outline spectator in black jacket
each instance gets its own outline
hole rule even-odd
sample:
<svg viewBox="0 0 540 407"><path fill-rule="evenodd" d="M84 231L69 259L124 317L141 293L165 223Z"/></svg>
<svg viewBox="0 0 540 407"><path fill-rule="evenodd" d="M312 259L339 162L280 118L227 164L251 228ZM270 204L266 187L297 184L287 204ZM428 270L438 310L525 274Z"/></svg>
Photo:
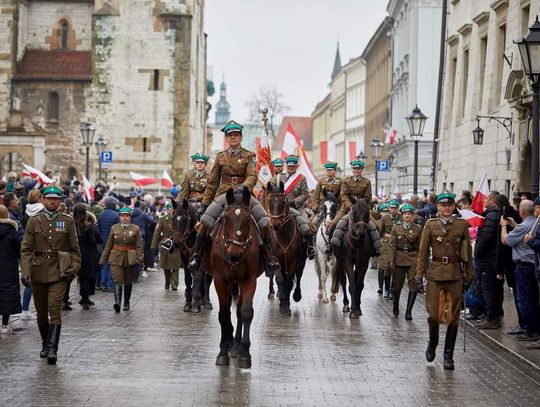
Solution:
<svg viewBox="0 0 540 407"><path fill-rule="evenodd" d="M426 205L416 211L417 219L417 224L422 227L424 226L426 221L431 218L435 217L437 213L436 200L436 195L431 193L428 197L428 201Z"/></svg>
<svg viewBox="0 0 540 407"><path fill-rule="evenodd" d="M501 283L497 281L496 264L498 233L498 227L501 215L500 211L496 207L495 199L500 193L493 191L486 196L484 205L485 209L482 215L484 218L484 223L478 230L474 252L474 260L477 271L476 275L480 277L482 292L486 306L485 318L476 325L481 329L496 329L501 326L500 319L500 312L503 305L498 302L501 300L499 291Z"/></svg>

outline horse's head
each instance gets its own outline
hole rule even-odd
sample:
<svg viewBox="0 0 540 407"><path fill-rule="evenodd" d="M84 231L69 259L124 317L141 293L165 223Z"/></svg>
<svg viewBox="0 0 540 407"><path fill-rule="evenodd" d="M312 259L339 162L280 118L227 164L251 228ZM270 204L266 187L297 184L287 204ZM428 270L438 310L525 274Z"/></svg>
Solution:
<svg viewBox="0 0 540 407"><path fill-rule="evenodd" d="M362 245L365 243L366 238L368 234L368 223L370 219L370 210L368 205L364 199L358 199L352 207L351 207L349 223L349 234L352 239Z"/></svg>
<svg viewBox="0 0 540 407"><path fill-rule="evenodd" d="M245 255L253 239L252 232L252 218L250 205L251 193L247 188L235 191L232 188L226 191L226 199L227 203L222 214L223 222L221 231L227 257L231 263L239 263Z"/></svg>
<svg viewBox="0 0 540 407"><path fill-rule="evenodd" d="M335 218L337 211L337 199L336 195L332 192L327 191L324 187L322 192L325 199L323 206L323 215L325 222L329 222Z"/></svg>
<svg viewBox="0 0 540 407"><path fill-rule="evenodd" d="M268 207L269 213L271 220L272 226L276 228L283 224L285 219L289 214L289 205L286 196L284 192L284 185L281 181L279 187L275 186L270 183L268 183L267 187L269 192L268 199Z"/></svg>
<svg viewBox="0 0 540 407"><path fill-rule="evenodd" d="M174 242L176 245L185 243L186 239L193 230L196 222L196 212L185 198L179 205L173 198L172 203L174 209L173 216L173 228Z"/></svg>

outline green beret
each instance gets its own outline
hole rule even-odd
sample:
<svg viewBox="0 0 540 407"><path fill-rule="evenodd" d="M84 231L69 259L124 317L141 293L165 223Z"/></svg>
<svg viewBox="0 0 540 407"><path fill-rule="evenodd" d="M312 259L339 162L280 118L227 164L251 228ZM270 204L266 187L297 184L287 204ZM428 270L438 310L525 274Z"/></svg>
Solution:
<svg viewBox="0 0 540 407"><path fill-rule="evenodd" d="M389 201L387 204L389 207L399 207L399 201L398 201L394 199L394 200Z"/></svg>
<svg viewBox="0 0 540 407"><path fill-rule="evenodd" d="M231 120L223 127L221 131L224 133L225 133L225 135L231 132L238 132L242 133L243 126L233 120Z"/></svg>
<svg viewBox="0 0 540 407"><path fill-rule="evenodd" d="M202 154L197 152L191 156L191 159L194 161L202 161L206 163L208 162L209 158L208 156Z"/></svg>
<svg viewBox="0 0 540 407"><path fill-rule="evenodd" d="M400 210L401 214L402 213L409 211L414 213L416 209L413 205L409 203L406 203L402 205L399 210Z"/></svg>
<svg viewBox="0 0 540 407"><path fill-rule="evenodd" d="M299 161L299 157L295 155L288 155L285 160L288 167L289 166L294 166L298 165Z"/></svg>
<svg viewBox="0 0 540 407"><path fill-rule="evenodd" d="M283 166L283 160L282 160L279 158L272 160L272 165L275 166Z"/></svg>
<svg viewBox="0 0 540 407"><path fill-rule="evenodd" d="M42 189L42 193L44 198L61 198L63 193L62 189L55 185L50 185L48 186L47 186Z"/></svg>
<svg viewBox="0 0 540 407"><path fill-rule="evenodd" d="M383 203L384 204L379 205L377 209L378 212L380 212L384 210L389 210L388 205Z"/></svg>
<svg viewBox="0 0 540 407"><path fill-rule="evenodd" d="M437 203L455 203L455 197L456 195L449 192L444 192L442 193L437 195L436 200L437 198Z"/></svg>
<svg viewBox="0 0 540 407"><path fill-rule="evenodd" d="M366 165L365 164L362 160L356 159L352 161L351 160L350 164L352 168L362 168Z"/></svg>
<svg viewBox="0 0 540 407"><path fill-rule="evenodd" d="M327 162L324 166L326 170L336 170L337 168L337 163L335 162Z"/></svg>
<svg viewBox="0 0 540 407"><path fill-rule="evenodd" d="M132 212L131 208L127 207L122 207L121 209L120 207L119 214L121 214L126 213L130 215L130 217Z"/></svg>

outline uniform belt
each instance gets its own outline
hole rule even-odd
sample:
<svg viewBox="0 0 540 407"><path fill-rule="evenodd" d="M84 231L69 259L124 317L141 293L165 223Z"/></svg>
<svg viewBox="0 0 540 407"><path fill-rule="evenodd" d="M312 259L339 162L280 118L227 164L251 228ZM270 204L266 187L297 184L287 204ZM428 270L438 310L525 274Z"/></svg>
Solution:
<svg viewBox="0 0 540 407"><path fill-rule="evenodd" d="M129 246L113 245L112 249L114 250L126 252L130 250L136 250L136 247L134 246Z"/></svg>
<svg viewBox="0 0 540 407"><path fill-rule="evenodd" d="M35 250L34 255L47 258L58 257L58 252L49 250L50 251L36 251Z"/></svg>
<svg viewBox="0 0 540 407"><path fill-rule="evenodd" d="M457 263L461 261L461 260L459 257L455 256L451 256L435 257L436 256L432 257L432 262L439 262L443 264Z"/></svg>
<svg viewBox="0 0 540 407"><path fill-rule="evenodd" d="M398 248L399 251L403 251L405 253L414 253L418 250L416 248L412 249L414 248L402 247L404 248Z"/></svg>
<svg viewBox="0 0 540 407"><path fill-rule="evenodd" d="M246 178L241 176L227 177L229 176L222 176L221 180L222 180L223 183L233 184L240 184L244 182Z"/></svg>

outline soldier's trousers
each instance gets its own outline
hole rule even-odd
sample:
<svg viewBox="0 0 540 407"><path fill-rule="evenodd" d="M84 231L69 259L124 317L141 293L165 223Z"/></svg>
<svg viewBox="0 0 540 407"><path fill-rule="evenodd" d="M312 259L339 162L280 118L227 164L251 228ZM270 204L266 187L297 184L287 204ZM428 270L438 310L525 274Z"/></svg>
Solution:
<svg viewBox="0 0 540 407"><path fill-rule="evenodd" d="M67 280L61 280L53 283L32 283L34 302L37 313L37 320L38 326L45 326L49 324L54 325L62 325L61 312L64 294L67 286Z"/></svg>
<svg viewBox="0 0 540 407"><path fill-rule="evenodd" d="M395 293L399 296L402 290L406 278L409 288L409 292L416 292L415 276L415 272L413 270L411 266L395 266L393 273L393 289Z"/></svg>
<svg viewBox="0 0 540 407"><path fill-rule="evenodd" d="M462 280L452 281L436 281L428 280L426 288L426 307L428 314L428 324L447 324L450 326L458 326L460 313L463 284Z"/></svg>
<svg viewBox="0 0 540 407"><path fill-rule="evenodd" d="M177 269L164 269L165 280L166 284L170 284L173 288L177 288L179 283L179 270Z"/></svg>
<svg viewBox="0 0 540 407"><path fill-rule="evenodd" d="M130 285L133 283L134 271L134 266L126 266L110 265L110 268L112 276L113 282L118 285Z"/></svg>

